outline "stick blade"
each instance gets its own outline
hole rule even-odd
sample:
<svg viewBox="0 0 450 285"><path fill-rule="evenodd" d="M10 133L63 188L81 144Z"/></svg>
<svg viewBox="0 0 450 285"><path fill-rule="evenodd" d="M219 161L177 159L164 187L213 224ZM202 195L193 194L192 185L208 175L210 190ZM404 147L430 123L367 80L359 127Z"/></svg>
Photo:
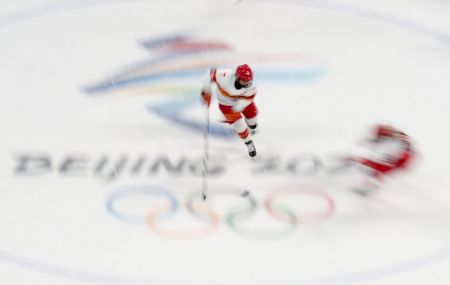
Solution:
<svg viewBox="0 0 450 285"><path fill-rule="evenodd" d="M251 193L247 190L243 191L240 195L242 197L246 197Z"/></svg>

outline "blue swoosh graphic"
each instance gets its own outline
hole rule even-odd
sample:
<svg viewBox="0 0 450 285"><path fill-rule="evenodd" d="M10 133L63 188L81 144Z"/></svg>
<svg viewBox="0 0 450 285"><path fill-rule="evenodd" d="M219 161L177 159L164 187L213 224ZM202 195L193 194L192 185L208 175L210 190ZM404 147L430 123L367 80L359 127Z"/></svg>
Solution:
<svg viewBox="0 0 450 285"><path fill-rule="evenodd" d="M200 81L205 73L206 68L200 68L198 69L193 69L182 71L173 71L162 73L149 74L125 79L112 79L108 81L84 88L85 91L92 95L96 95L96 93L106 92L113 89L133 87L133 86L147 84L164 81L188 79L193 80ZM275 82L304 82L311 81L319 77L325 73L325 68L313 68L311 69L298 69L290 71L280 70L255 70L255 77L258 81Z"/></svg>
<svg viewBox="0 0 450 285"><path fill-rule="evenodd" d="M173 100L155 105L148 105L147 108L148 110L173 123L196 132L202 132L205 123L197 120L186 118L188 117L183 116L183 112L189 108L197 104L200 104L200 96L195 92L193 92L180 99ZM234 133L228 125L223 124L211 123L210 125L209 134L217 137L226 138L232 138L235 136Z"/></svg>

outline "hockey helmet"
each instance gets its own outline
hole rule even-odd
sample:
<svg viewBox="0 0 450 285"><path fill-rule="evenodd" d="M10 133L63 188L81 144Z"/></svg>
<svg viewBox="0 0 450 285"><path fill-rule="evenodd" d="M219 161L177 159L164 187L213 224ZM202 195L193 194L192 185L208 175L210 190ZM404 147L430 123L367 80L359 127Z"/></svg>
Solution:
<svg viewBox="0 0 450 285"><path fill-rule="evenodd" d="M382 137L388 137L392 136L395 131L395 130L392 126L388 125L379 124L381 125L377 125L375 129L375 134L377 138Z"/></svg>
<svg viewBox="0 0 450 285"><path fill-rule="evenodd" d="M253 74L252 69L246 64L242 64L244 65L239 65L236 70L236 75L239 80L243 81L248 82L253 80Z"/></svg>

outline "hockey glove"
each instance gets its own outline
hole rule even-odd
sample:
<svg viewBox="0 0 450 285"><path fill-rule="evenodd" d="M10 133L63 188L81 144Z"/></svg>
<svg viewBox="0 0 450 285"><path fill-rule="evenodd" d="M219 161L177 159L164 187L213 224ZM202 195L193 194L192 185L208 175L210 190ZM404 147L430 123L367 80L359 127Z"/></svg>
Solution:
<svg viewBox="0 0 450 285"><path fill-rule="evenodd" d="M201 94L203 103L209 107L211 102L211 94L205 91L202 91Z"/></svg>

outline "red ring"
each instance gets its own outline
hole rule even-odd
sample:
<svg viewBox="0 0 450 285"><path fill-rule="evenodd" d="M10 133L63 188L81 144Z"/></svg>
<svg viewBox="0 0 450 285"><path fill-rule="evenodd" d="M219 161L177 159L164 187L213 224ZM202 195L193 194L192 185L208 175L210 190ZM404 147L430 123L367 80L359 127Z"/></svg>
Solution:
<svg viewBox="0 0 450 285"><path fill-rule="evenodd" d="M308 186L308 189L291 188L283 190L276 191L266 195L265 202L265 206L269 213L275 218L281 220L286 221L287 218L278 211L273 206L273 202L279 197L291 194L299 194L313 196L320 198L326 202L326 209L322 212L309 214L307 217L308 218L298 219L297 222L302 223L308 223L317 222L324 219L328 218L334 214L335 208L335 203L333 198L322 190L311 190L311 186Z"/></svg>

